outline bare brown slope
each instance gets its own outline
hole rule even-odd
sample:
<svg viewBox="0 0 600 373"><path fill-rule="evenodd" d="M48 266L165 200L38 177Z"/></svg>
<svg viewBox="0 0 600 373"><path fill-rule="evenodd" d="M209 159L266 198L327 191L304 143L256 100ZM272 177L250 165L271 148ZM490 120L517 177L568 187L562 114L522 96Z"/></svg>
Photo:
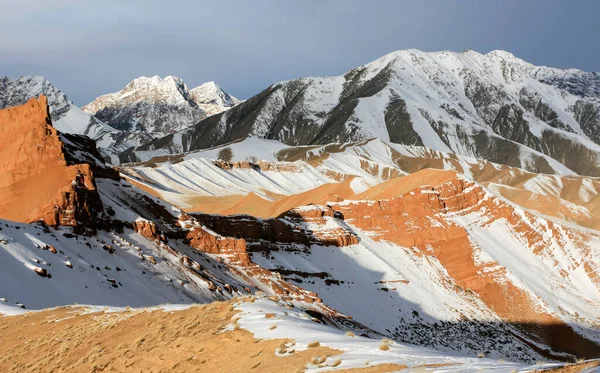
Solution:
<svg viewBox="0 0 600 373"><path fill-rule="evenodd" d="M250 193L244 196L238 196L198 197L191 200L194 206L183 209L191 213L201 213L227 215L246 214L261 218L270 218L275 217L295 207L314 204L324 204L329 201L339 201L345 199L352 198L356 195L350 186L351 178L343 182L325 184L308 191L288 196L279 195L272 193L268 193L269 197L274 200L267 200L254 193Z"/></svg>
<svg viewBox="0 0 600 373"><path fill-rule="evenodd" d="M219 212L220 214L225 215L245 214L252 215L258 217L263 217L258 213L282 198L285 198L285 196L278 196L273 200L269 200L264 198L252 192L242 197Z"/></svg>
<svg viewBox="0 0 600 373"><path fill-rule="evenodd" d="M265 199L253 193L251 193L238 199L232 204L226 208L219 211L213 208L213 204L218 204L221 199L226 197L208 197L201 203L185 210L192 212L215 213L225 215L246 214L261 218L273 218L295 207L314 204L324 204L329 201L339 201L345 199L352 198L356 195L350 186L352 178L342 182L325 184L305 192L289 196L271 195L276 200L270 201Z"/></svg>
<svg viewBox="0 0 600 373"><path fill-rule="evenodd" d="M94 208L102 207L96 191L93 172L89 164L72 164L65 156L65 145L60 138L59 133L51 125L46 97L41 95L39 99L33 99L21 106L0 110L0 175L0 218L28 223L42 219L48 224L77 226L79 222L92 220ZM72 185L79 173L81 178L77 186Z"/></svg>
<svg viewBox="0 0 600 373"><path fill-rule="evenodd" d="M544 215L558 218L590 229L600 230L600 210L590 208L599 203L600 199L590 204L571 204L567 201L553 195L546 195L534 192L524 189L519 189L497 184L494 191L514 203L529 210L536 211ZM578 207L583 207L583 209L578 209Z"/></svg>
<svg viewBox="0 0 600 373"><path fill-rule="evenodd" d="M239 328L224 333L224 327L231 322L235 313L231 301L196 306L186 310L174 312L159 310L148 312L133 310L116 313L102 313L86 314L85 309L68 307L10 317L0 317L0 352L0 372L97 372L101 371L122 372L140 371L147 372L249 372L301 372L315 356L334 356L342 352L326 347L317 347L282 357L276 356L275 352L285 340L258 340L248 331ZM369 373L378 373L396 371L405 367L391 364L358 371Z"/></svg>
<svg viewBox="0 0 600 373"><path fill-rule="evenodd" d="M325 184L314 189L294 195L288 196L272 203L257 211L256 212L258 217L275 217L295 207L314 204L324 204L329 201L338 201L349 198L352 198L355 194L350 186L351 179L340 183Z"/></svg>
<svg viewBox="0 0 600 373"><path fill-rule="evenodd" d="M251 193L247 195L213 196L203 196L191 197L185 200L185 202L192 207L183 208L187 212L199 212L209 214L223 214L224 211L244 200L254 193ZM160 194L155 196L160 197Z"/></svg>
<svg viewBox="0 0 600 373"><path fill-rule="evenodd" d="M133 310L107 313L87 313L86 308L66 307L25 314L20 316L0 317L0 330L3 336L0 340L0 372L129 372L133 371L158 372L300 372L317 357L340 355L341 351L321 346L281 356L275 354L283 343L294 342L288 339L270 340L257 340L250 332L236 327L229 331L224 331L225 326L234 322L233 301L194 306L189 309L176 312ZM337 373L380 373L401 371L407 367L394 364L383 364L359 369L339 369ZM599 366L599 361L588 361L543 371L561 373L579 373ZM426 371L445 366L424 364L420 369ZM253 301L248 297L243 301Z"/></svg>
<svg viewBox="0 0 600 373"><path fill-rule="evenodd" d="M383 183L379 184L356 196L355 199L360 200L364 200L387 199L399 196L422 186L431 185L438 185L454 179L458 176L455 171L447 171L431 169L425 169L403 177L393 178Z"/></svg>

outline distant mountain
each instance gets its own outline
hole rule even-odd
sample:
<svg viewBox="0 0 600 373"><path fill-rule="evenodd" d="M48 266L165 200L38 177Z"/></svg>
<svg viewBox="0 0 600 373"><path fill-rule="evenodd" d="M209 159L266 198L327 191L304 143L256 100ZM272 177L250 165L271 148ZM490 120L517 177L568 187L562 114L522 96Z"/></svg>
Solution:
<svg viewBox="0 0 600 373"><path fill-rule="evenodd" d="M192 90L179 78L171 76L164 78L156 76L150 78L142 77L133 80L121 91L101 96L82 108L83 110L119 130L172 133L186 128L196 123L209 115L216 114L236 105L240 101L226 93L213 82L206 83Z"/></svg>
<svg viewBox="0 0 600 373"><path fill-rule="evenodd" d="M211 81L194 88L190 91L192 98L202 109L209 116L221 113L243 102L223 91L215 82Z"/></svg>
<svg viewBox="0 0 600 373"><path fill-rule="evenodd" d="M108 132L114 132L113 129L90 115L85 113L69 100L67 96L43 77L39 76L26 76L16 79L11 79L7 77L0 78L0 109L24 104L32 98L37 97L42 94L47 97L52 119L56 128L60 131L75 134L84 134L94 138L100 136Z"/></svg>
<svg viewBox="0 0 600 373"><path fill-rule="evenodd" d="M394 143L425 146L432 149L491 161L537 172L600 176L600 74L571 69L567 70L535 66L517 58L508 52L498 51L482 54L472 51L427 53L415 49L395 52L352 70L341 76L320 78L303 78L277 83L232 109L202 120L196 125L126 152L120 156L121 161L146 160L154 154L173 154L198 150L248 137L278 140L289 145L343 143L376 137Z"/></svg>
<svg viewBox="0 0 600 373"><path fill-rule="evenodd" d="M116 154L134 146L138 146L151 140L155 137L165 136L165 133L152 134L143 132L127 132L116 130L102 121L87 113L70 101L66 95L46 79L40 76L26 76L16 79L11 79L7 77L0 78L0 109L24 104L32 98L46 95L54 127L60 131L65 133L85 135L95 140L100 151L105 158L111 158ZM117 160L112 158L113 163Z"/></svg>

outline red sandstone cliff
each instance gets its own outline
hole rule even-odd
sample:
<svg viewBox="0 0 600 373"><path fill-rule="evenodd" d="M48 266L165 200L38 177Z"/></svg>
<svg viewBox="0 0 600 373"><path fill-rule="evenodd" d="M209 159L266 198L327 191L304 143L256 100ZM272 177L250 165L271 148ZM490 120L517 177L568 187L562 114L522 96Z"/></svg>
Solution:
<svg viewBox="0 0 600 373"><path fill-rule="evenodd" d="M52 127L46 97L41 95L39 99L32 99L24 105L0 110L0 196L0 218L28 223L41 220L50 225L78 226L93 223L95 213L103 207L96 189L93 168L89 163L76 163L73 157L66 153L66 146L57 130Z"/></svg>

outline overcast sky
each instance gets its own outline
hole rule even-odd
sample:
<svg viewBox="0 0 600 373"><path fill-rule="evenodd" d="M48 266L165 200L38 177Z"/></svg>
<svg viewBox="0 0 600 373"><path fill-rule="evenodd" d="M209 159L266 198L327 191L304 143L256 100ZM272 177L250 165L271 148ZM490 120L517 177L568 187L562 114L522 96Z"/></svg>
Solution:
<svg viewBox="0 0 600 373"><path fill-rule="evenodd" d="M0 76L44 75L79 105L86 104L98 95L119 90L136 76L175 75L184 79L190 88L213 79L231 94L245 100L275 82L303 76L337 75L395 50L413 48L429 51L473 49L483 53L496 49L506 50L534 64L566 68L571 67L600 72L600 21L600 0L476 0L414 1L262 0L161 1L121 0L0 0Z"/></svg>

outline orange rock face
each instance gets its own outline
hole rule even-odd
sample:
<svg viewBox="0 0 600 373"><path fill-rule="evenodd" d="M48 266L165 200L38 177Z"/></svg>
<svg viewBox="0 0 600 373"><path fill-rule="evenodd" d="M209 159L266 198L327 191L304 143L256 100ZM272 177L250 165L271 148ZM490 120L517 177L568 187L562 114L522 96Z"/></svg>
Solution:
<svg viewBox="0 0 600 373"><path fill-rule="evenodd" d="M258 219L247 216L194 215L201 223L220 234L244 239L248 251L297 250L297 244L308 246L312 244L343 246L359 243L356 235L347 223L365 232L373 239L392 242L400 246L412 248L414 255L428 256L442 264L453 281L447 285L478 297L503 320L519 327L532 341L539 341L557 351L566 352L577 356L600 357L600 347L576 332L556 316L544 310L539 300L522 288L514 284L505 267L494 261L481 262L476 259L479 248L469 235L469 229L454 220L473 213L479 218L475 224L484 228L500 219L522 238L525 247L535 254L552 256L550 241L558 239L559 227L548 221L548 227L555 235L550 237L531 226L532 216L526 212L517 213L513 206L493 197L478 184L459 178L455 172L426 171L368 190L368 200L347 201L326 206L308 206L291 209L275 219ZM302 294L284 282L272 285L276 294ZM246 271L259 278L267 276L267 271L254 265ZM585 267L585 271L589 273L598 269ZM229 248L229 252L235 253L235 249ZM578 240L574 235L568 239Z"/></svg>
<svg viewBox="0 0 600 373"><path fill-rule="evenodd" d="M240 215L226 216L197 214L193 216L204 225L224 236L242 238L247 241L251 251L260 251L277 250L280 244L300 244L305 245L316 244L341 247L358 243L358 239L352 231L341 228L337 226L330 228L323 227L326 223L326 218L334 218L334 211L326 207L313 206L306 208L289 210L276 219L258 219L250 216ZM309 225L318 225L319 229L310 230Z"/></svg>
<svg viewBox="0 0 600 373"><path fill-rule="evenodd" d="M323 228L307 232L312 239L309 242L299 241L306 244L316 243L328 246L333 246L340 247L358 244L358 238L354 232L340 227L330 228ZM342 218L341 215L329 207L314 206L298 209L293 209L288 211L279 217L297 223L309 223L324 226L327 224L326 218Z"/></svg>
<svg viewBox="0 0 600 373"><path fill-rule="evenodd" d="M41 220L50 225L78 226L93 221L95 212L102 206L96 190L94 176L89 164L74 164L68 161L65 155L65 146L58 133L51 125L47 102L43 95L21 106L0 110L0 190L0 218L28 223Z"/></svg>
<svg viewBox="0 0 600 373"><path fill-rule="evenodd" d="M203 252L214 254L227 254L231 257L231 262L235 264L239 264L243 266L249 266L251 263L249 259L246 247L246 242L244 239L240 239L229 237L216 236L199 227L196 227L189 231L186 237L189 245Z"/></svg>
<svg viewBox="0 0 600 373"><path fill-rule="evenodd" d="M133 227L134 231L148 238L153 239L158 239L158 235L156 226L154 222L145 220L139 220L133 223Z"/></svg>

